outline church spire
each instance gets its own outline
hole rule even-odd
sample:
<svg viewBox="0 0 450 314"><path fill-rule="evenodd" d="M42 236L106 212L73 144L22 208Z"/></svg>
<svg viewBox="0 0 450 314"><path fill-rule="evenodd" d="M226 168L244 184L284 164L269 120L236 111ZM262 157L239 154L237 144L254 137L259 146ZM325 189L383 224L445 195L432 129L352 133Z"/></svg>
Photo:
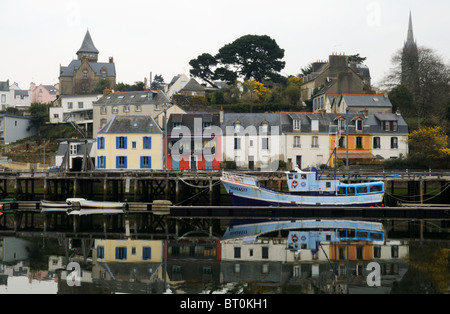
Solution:
<svg viewBox="0 0 450 314"><path fill-rule="evenodd" d="M412 20L412 15L410 10L409 23L407 37L407 39L405 45L406 46L410 46L415 45L415 43L413 31Z"/></svg>

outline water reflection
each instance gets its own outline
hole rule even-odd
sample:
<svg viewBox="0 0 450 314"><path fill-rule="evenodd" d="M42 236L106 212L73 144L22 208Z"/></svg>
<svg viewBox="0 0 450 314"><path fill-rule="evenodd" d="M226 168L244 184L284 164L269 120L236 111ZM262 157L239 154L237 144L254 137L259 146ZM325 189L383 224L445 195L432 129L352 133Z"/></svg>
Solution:
<svg viewBox="0 0 450 314"><path fill-rule="evenodd" d="M323 242L320 251L308 250L294 251L286 249L287 239L284 235L258 238L257 242L246 242L234 239L224 241L208 234L190 234L177 240L135 240L131 239L117 240L102 239L26 238L3 238L1 242L0 293L128 293L143 294L216 292L221 293L443 293L449 292L450 275L448 270L449 250L447 242L429 241L386 240L383 244L374 244L370 242L330 243ZM380 267L380 286L369 286L367 279L374 271L366 268L370 262L376 262ZM71 261L79 265L79 270L67 267Z"/></svg>

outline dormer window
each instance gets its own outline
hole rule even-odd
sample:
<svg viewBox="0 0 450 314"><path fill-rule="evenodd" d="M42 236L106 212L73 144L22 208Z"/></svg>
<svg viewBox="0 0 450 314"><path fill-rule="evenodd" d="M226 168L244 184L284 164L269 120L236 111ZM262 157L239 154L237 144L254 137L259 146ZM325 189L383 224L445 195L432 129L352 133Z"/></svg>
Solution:
<svg viewBox="0 0 450 314"><path fill-rule="evenodd" d="M357 118L357 120L356 118L354 122L355 124L355 130L358 131L363 131L363 120L361 118Z"/></svg>
<svg viewBox="0 0 450 314"><path fill-rule="evenodd" d="M294 119L293 122L293 130L300 130L301 124L300 125L300 120L298 119Z"/></svg>
<svg viewBox="0 0 450 314"><path fill-rule="evenodd" d="M236 120L234 124L234 131L236 132L240 132L241 130L241 125L239 120Z"/></svg>
<svg viewBox="0 0 450 314"><path fill-rule="evenodd" d="M267 133L268 131L269 124L266 120L264 121L263 121L261 126L261 130L263 133Z"/></svg>

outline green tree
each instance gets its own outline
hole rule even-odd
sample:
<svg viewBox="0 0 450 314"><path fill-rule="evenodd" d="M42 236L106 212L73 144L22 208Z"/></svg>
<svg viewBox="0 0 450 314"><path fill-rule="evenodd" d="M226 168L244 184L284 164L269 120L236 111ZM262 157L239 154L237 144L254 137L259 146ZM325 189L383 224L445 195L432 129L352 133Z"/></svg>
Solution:
<svg viewBox="0 0 450 314"><path fill-rule="evenodd" d="M409 138L410 160L417 164L431 168L432 167L447 167L450 160L450 148L448 148L448 137L439 126L426 126L410 133Z"/></svg>
<svg viewBox="0 0 450 314"><path fill-rule="evenodd" d="M145 83L141 81L137 81L132 85L120 82L117 84L116 85L116 90L121 92L132 91L141 91L145 90Z"/></svg>
<svg viewBox="0 0 450 314"><path fill-rule="evenodd" d="M46 104L38 103L32 103L29 109L31 116L28 128L27 129L28 131L34 128L37 130L39 136L41 127L48 121L49 117L49 108L51 105L50 103Z"/></svg>
<svg viewBox="0 0 450 314"><path fill-rule="evenodd" d="M164 86L164 79L162 75L158 75L156 74L153 81L152 81L151 85L151 89L156 90L162 90Z"/></svg>
<svg viewBox="0 0 450 314"><path fill-rule="evenodd" d="M285 67L285 62L280 60L284 57L284 50L279 47L275 40L266 35L245 35L226 45L221 48L215 58L228 70L233 70L246 80L253 78L258 81L270 80L277 81L280 79L279 72Z"/></svg>
<svg viewBox="0 0 450 314"><path fill-rule="evenodd" d="M92 91L93 94L102 94L104 90L109 89L111 89L111 84L110 80L106 79L101 79L101 80L97 82Z"/></svg>
<svg viewBox="0 0 450 314"><path fill-rule="evenodd" d="M215 57L208 53L203 53L195 59L190 60L189 65L193 68L190 70L190 74L195 77L199 78L208 83L213 87L217 87L213 82L214 79L216 79L216 75L215 71L218 63Z"/></svg>
<svg viewBox="0 0 450 314"><path fill-rule="evenodd" d="M402 114L406 116L410 116L414 114L415 110L415 106L412 93L410 92L408 88L402 85L398 85L391 90L388 94L388 96L393 106L393 110L396 111L398 108Z"/></svg>

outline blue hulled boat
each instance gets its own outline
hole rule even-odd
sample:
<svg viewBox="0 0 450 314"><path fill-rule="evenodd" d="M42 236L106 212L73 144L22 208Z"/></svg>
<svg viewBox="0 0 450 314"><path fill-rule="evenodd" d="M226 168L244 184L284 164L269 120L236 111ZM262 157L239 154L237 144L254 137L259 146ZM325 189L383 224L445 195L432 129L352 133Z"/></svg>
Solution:
<svg viewBox="0 0 450 314"><path fill-rule="evenodd" d="M381 181L362 183L344 183L335 179L329 179L321 180L317 170L313 169L310 171L304 171L298 170L285 173L286 175L289 191L277 191L261 185L256 177L248 176L230 172L224 172L221 178L221 180L234 206L295 206L299 207L306 206L323 206L327 207L340 206L351 206L360 207L381 206L384 194L384 183Z"/></svg>

